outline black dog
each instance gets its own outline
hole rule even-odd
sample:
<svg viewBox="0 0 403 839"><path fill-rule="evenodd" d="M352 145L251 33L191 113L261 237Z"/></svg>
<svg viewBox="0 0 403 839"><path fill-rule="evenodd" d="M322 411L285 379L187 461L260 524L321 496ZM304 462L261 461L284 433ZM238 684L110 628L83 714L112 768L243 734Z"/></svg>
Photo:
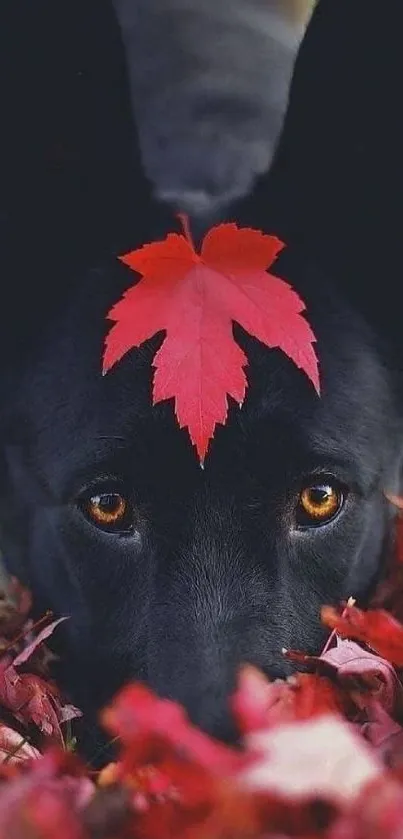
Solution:
<svg viewBox="0 0 403 839"><path fill-rule="evenodd" d="M324 287L324 281L291 250L278 260L276 272L291 282L306 299L309 317L317 334L323 393L319 399L306 379L279 351L267 350L242 333L239 337L250 358L250 389L243 410L232 409L228 427L218 431L203 472L185 433L178 430L171 406L150 407L151 357L155 342L128 356L112 373L102 379L100 365L106 311L131 278L125 269L95 270L81 279L80 289L68 295L59 313L46 328L8 406L8 424L3 441L7 475L3 484L4 547L8 562L33 588L38 609L51 606L56 613L72 615L65 627L61 673L75 701L91 716L126 679L144 678L158 691L184 702L194 720L217 735L228 735L227 700L241 662L250 661L277 677L288 672L281 655L282 646L317 651L323 639L319 618L320 605L353 595L364 599L378 575L389 521L383 490L398 491L400 440L391 384L374 340L360 319Z"/></svg>
<svg viewBox="0 0 403 839"><path fill-rule="evenodd" d="M100 375L106 313L134 277L114 260L99 269L76 271L67 283L57 263L45 269L37 256L28 268L41 288L33 310L10 319L9 337L15 328L23 339L3 362L2 447L2 543L8 566L33 588L38 611L49 608L72 617L60 631L61 677L91 726L98 710L125 680L141 678L162 694L183 702L196 722L223 738L233 737L227 703L241 662L252 662L274 677L289 672L281 653L282 646L317 651L324 640L319 618L320 605L354 595L364 602L379 576L388 539L390 512L383 493L400 491L401 425L394 373L386 367L382 342L327 277L310 262L290 237L290 244L275 264L275 273L290 282L306 301L308 318L317 336L322 385L320 399L306 378L280 351L266 349L235 326L236 336L249 357L247 398L241 411L232 406L228 425L218 430L203 472L185 433L178 430L171 404L150 407L151 359L160 336L129 355L105 379ZM276 205L269 213L262 200L261 184L244 205L226 207L225 216L251 222L270 233L286 231L285 215L276 223ZM161 213L150 196L132 247L164 235L176 225L173 215ZM286 204L284 194L275 173L273 192ZM26 266L16 266L13 280L22 282Z"/></svg>

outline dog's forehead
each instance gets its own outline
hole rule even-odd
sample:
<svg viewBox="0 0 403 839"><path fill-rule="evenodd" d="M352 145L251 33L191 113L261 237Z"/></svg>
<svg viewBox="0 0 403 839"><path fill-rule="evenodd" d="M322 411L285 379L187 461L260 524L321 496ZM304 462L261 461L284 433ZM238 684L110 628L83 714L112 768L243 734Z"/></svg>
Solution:
<svg viewBox="0 0 403 839"><path fill-rule="evenodd" d="M229 419L225 429L218 428L210 460L225 447L236 449L244 461L249 447L258 450L265 444L268 460L272 451L278 462L281 443L285 457L292 458L291 452L301 450L335 452L354 459L360 450L368 452L367 460L378 458L379 442L391 413L387 380L368 333L358 318L350 312L341 301L328 296L325 282L301 267L303 262L292 255L276 266L276 272L294 286L306 302L306 315L316 335L322 394L318 396L307 376L278 349L268 349L235 326L234 335L248 357L246 372L249 385L242 410L230 403ZM146 437L148 450L165 451L170 448L179 459L190 456L196 461L186 430L181 432L175 419L173 401L152 407L152 363L155 352L163 339L163 333L128 353L106 375L102 376L102 358L106 335L112 326L106 315L131 283L132 277L122 265L87 274L52 324L35 362L31 365L22 390L23 412L28 412L37 457L50 461L59 458L64 470L84 452L87 458L97 455L108 439L110 446L135 452Z"/></svg>
<svg viewBox="0 0 403 839"><path fill-rule="evenodd" d="M185 433L179 431L174 419L173 403L157 407L152 406L152 362L155 351L164 336L156 338L131 351L103 377L102 372L102 355L106 333L110 327L105 318L110 306L120 296L119 292L104 294L93 286L92 293L83 295L81 302L71 307L54 329L31 379L29 405L32 422L43 445L62 449L74 440L77 446L95 446L103 438L123 440L129 448L146 427L148 438L158 440L167 432L173 445L190 446ZM341 313L322 310L316 314L318 343L317 350L321 376L322 393L319 397L304 372L300 370L278 349L271 350L235 329L235 338L242 344L249 361L246 371L249 384L245 403L241 411L232 406L226 436L255 437L257 445L264 438L275 447L280 433L285 440L298 439L308 446L348 449L359 446L361 437L370 445L375 445L386 394L382 371L375 354L351 321Z"/></svg>

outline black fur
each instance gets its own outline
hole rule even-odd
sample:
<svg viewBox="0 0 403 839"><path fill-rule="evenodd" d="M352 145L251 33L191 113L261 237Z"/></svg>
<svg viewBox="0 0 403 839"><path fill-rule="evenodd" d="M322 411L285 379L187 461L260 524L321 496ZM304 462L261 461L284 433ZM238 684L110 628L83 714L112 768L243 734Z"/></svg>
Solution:
<svg viewBox="0 0 403 839"><path fill-rule="evenodd" d="M309 317L317 333L324 394L319 399L305 376L277 351L268 351L243 334L239 336L249 355L250 390L242 411L232 407L229 426L218 431L203 472L185 434L176 426L171 405L150 407L151 345L129 355L115 370L102 379L100 363L107 308L133 279L126 269L112 268L87 273L43 334L8 406L9 421L3 437L6 473L3 480L4 549L9 565L32 586L39 611L51 606L57 614L72 615L63 632L61 675L76 702L85 709L88 721L122 682L130 678L146 679L156 690L184 702L195 721L222 737L229 731L225 705L240 662L250 661L274 676L288 673L280 651L283 646L317 651L324 639L319 620L320 605L353 595L363 600L378 574L389 518L383 490L398 491L400 436L391 385L372 336L358 318L324 288L323 280L291 250L279 260L276 270L306 296ZM78 505L84 487L101 485L120 485L134 505L134 531L126 537L102 533L85 519ZM348 487L345 507L336 520L324 527L305 532L296 527L297 494L306 480L318 480L325 473Z"/></svg>
<svg viewBox="0 0 403 839"><path fill-rule="evenodd" d="M222 737L233 736L226 703L240 662L250 661L274 676L289 672L280 652L284 645L317 652L323 640L319 617L320 605L354 595L364 602L381 571L389 530L390 512L382 491L400 491L401 423L397 375L373 310L364 320L348 300L348 288L339 273L343 254L353 253L352 219L347 206L344 237L334 266L333 190L319 209L311 196L323 195L321 178L331 169L333 147L328 139L326 169L307 154L310 180L299 157L299 128L300 101L308 102L313 86L308 73L297 70L286 128L274 169L241 203L226 206L221 215L286 236L288 246L274 268L306 299L308 317L317 335L323 392L319 399L304 375L278 351L264 348L236 327L236 335L250 358L248 395L242 410L231 406L229 424L217 432L203 472L185 433L177 428L171 404L150 408L151 357L159 338L130 354L104 379L100 373L106 311L134 279L130 271L103 255L161 237L177 225L172 212L155 203L134 144L120 146L130 132L129 114L110 97L118 115L116 131L107 154L89 118L83 136L104 152L89 170L91 144L76 140L82 159L71 168L77 178L66 201L66 184L55 189L54 173L32 160L27 170L35 179L42 170L45 205L33 213L35 189L28 186L29 226L18 202L5 212L10 237L7 251L1 387L1 478L2 544L8 565L33 587L38 612L48 607L72 617L59 632L60 677L86 713L89 755L96 749L89 733L99 707L129 678L144 678L158 691L184 702L194 720ZM133 532L125 537L102 533L86 520L79 505L83 490L116 480L133 503ZM297 526L296 507L300 486L323 475L342 484L346 501L337 519L324 527L304 531ZM177 173L177 190L188 200L183 168ZM307 37L299 62L320 42L320 31L312 45ZM103 74L96 93L87 101L100 104ZM316 243L314 225L322 223L323 237ZM83 186L78 175L90 171L90 182ZM299 186L305 184L306 217ZM362 264L368 265L361 242Z"/></svg>

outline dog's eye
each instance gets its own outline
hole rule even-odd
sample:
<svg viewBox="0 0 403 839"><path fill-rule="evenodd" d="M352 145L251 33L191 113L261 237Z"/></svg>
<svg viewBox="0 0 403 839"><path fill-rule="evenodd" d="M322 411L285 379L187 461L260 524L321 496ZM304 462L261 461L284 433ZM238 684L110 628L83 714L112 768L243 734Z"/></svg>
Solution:
<svg viewBox="0 0 403 839"><path fill-rule="evenodd" d="M88 494L81 499L79 505L81 510L89 521L96 526L104 531L117 533L128 532L131 528L133 521L133 511L132 506L128 499L119 492L112 490Z"/></svg>
<svg viewBox="0 0 403 839"><path fill-rule="evenodd" d="M345 496L340 486L334 483L326 482L318 482L304 487L300 493L297 508L297 522L300 527L317 527L329 523L336 516L343 506Z"/></svg>

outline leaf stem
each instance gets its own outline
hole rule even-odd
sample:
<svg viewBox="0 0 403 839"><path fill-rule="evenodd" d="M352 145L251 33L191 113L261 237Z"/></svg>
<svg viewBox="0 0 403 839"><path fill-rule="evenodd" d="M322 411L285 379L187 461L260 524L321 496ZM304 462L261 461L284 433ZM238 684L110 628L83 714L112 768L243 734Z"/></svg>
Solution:
<svg viewBox="0 0 403 839"><path fill-rule="evenodd" d="M25 628L4 647L1 651L1 656L3 656L26 636L27 634L38 630L39 627L52 617L53 617L53 614L49 609L42 618L37 621L31 626Z"/></svg>
<svg viewBox="0 0 403 839"><path fill-rule="evenodd" d="M328 638L326 643L321 652L320 657L324 655L328 650L330 646L337 634L336 630L332 630L332 631ZM348 612L348 608L353 606L356 601L353 597L350 597L347 602L346 606L343 610L341 617L342 619L346 616Z"/></svg>
<svg viewBox="0 0 403 839"><path fill-rule="evenodd" d="M189 222L188 214L180 213L179 212L178 217L182 226L184 235L186 239L193 251L195 251L195 248L191 233Z"/></svg>
<svg viewBox="0 0 403 839"><path fill-rule="evenodd" d="M28 737L24 736L14 749L10 751L7 751L6 755L1 763L5 764L11 761L18 753L24 746L25 744L29 743Z"/></svg>

